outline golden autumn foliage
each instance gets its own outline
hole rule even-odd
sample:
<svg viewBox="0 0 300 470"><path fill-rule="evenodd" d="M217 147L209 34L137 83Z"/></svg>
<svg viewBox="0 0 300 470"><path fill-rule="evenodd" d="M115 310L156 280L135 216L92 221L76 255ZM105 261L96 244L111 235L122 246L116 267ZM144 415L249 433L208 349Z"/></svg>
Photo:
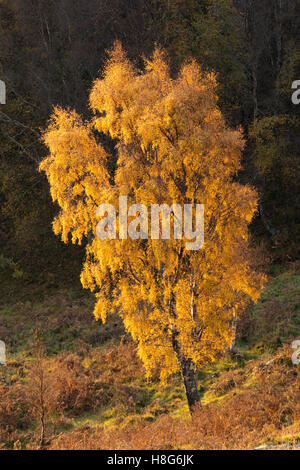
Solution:
<svg viewBox="0 0 300 470"><path fill-rule="evenodd" d="M217 104L216 77L211 73L204 73L195 61L186 62L176 79L170 76L167 59L161 50L156 50L151 59L146 59L143 72L136 69L126 56L120 45L116 44L105 66L102 77L96 80L90 93L90 106L94 115L91 122L84 122L76 112L56 108L43 138L50 152L39 168L46 172L50 185L52 198L61 208L53 226L56 234L61 234L63 241L82 242L83 238L92 233L86 248L86 258L81 277L82 284L96 293L95 317L104 321L108 313L117 312L122 318L126 328L138 345L139 354L149 375L155 370L160 369L162 379L182 369L182 357L199 367L213 360L230 345L232 338L232 322L243 310L250 300L257 301L265 278L255 270L248 235L248 226L257 210L257 194L253 188L239 184L233 179L241 167L241 155L244 144L242 131L228 128ZM129 204L203 204L205 208L205 244L199 251L187 251L184 239L156 240L100 240L96 237L97 207L102 203L111 203L117 208L120 195L127 196ZM107 154L99 142L99 133L107 134L116 141L117 163L115 171L111 171L113 157Z"/></svg>

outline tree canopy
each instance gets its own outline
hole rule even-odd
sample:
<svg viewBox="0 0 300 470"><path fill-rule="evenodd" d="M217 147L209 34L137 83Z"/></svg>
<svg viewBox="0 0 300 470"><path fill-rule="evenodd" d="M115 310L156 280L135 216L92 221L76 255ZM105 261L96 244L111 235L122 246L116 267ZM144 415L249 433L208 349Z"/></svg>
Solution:
<svg viewBox="0 0 300 470"><path fill-rule="evenodd" d="M203 72L194 59L182 66L176 79L171 77L167 58L162 50L156 49L152 57L144 60L144 69L140 72L130 61L118 42L106 62L102 77L94 82L90 95L90 105L94 115L91 121L85 121L74 111L56 108L43 138L51 154L40 164L40 169L45 171L50 184L52 199L60 205L59 215L54 221L54 230L66 243L71 236L72 243L79 242L90 234L81 280L83 285L96 293L95 317L104 321L108 312L117 312L122 318L125 326L136 342L148 375L159 368L162 380L180 370L183 375L190 407L199 399L191 391L196 379L196 369L213 360L231 344L233 332L231 323L242 312L249 300L257 300L265 278L257 272L248 234L248 227L257 209L257 195L255 189L234 180L241 167L241 158L244 142L241 129L232 130L227 125L217 104L216 78L213 73ZM130 203L157 204L203 204L205 208L205 242L201 250L188 251L184 239L113 239L101 240L96 236L97 206L108 202L117 208L119 196L127 196ZM108 135L116 141L117 159L116 169L111 169L110 160L114 157L107 153L98 141L98 133Z"/></svg>

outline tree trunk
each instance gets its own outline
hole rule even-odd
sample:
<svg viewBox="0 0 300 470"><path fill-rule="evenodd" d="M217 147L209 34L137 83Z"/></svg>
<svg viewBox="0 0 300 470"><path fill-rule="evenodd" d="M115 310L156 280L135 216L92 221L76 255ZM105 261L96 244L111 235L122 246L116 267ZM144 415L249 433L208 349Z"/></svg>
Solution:
<svg viewBox="0 0 300 470"><path fill-rule="evenodd" d="M45 419L44 412L42 412L40 419L41 424L40 441L40 449L43 449L45 444Z"/></svg>
<svg viewBox="0 0 300 470"><path fill-rule="evenodd" d="M276 24L276 34L277 56L277 60L276 64L277 68L276 73L277 71L277 76L278 78L281 69L282 63L282 0L277 0L274 4L274 8Z"/></svg>
<svg viewBox="0 0 300 470"><path fill-rule="evenodd" d="M189 408L191 415L198 409L201 408L201 403L197 385L198 383L198 376L195 364L193 362L191 359L187 359L183 356L181 360L181 372L183 379Z"/></svg>
<svg viewBox="0 0 300 470"><path fill-rule="evenodd" d="M230 346L229 351L231 354L235 354L236 352L236 345L237 327L237 321L235 317L232 322L232 332L233 336L232 341Z"/></svg>
<svg viewBox="0 0 300 470"><path fill-rule="evenodd" d="M272 243L273 242L277 239L276 238L280 233L281 232L270 224L265 215L262 201L260 199L259 206L259 212L261 220L265 228L271 236Z"/></svg>
<svg viewBox="0 0 300 470"><path fill-rule="evenodd" d="M256 59L254 59L255 61L252 66L252 70L253 88L253 117L254 123L257 119L258 113L258 107L257 88L258 83L257 78L257 66Z"/></svg>
<svg viewBox="0 0 300 470"><path fill-rule="evenodd" d="M201 403L200 398L197 387L198 379L197 369L195 364L190 358L186 358L181 349L181 346L178 340L178 332L175 327L171 327L172 331L172 342L173 350L175 351L179 365L185 388L186 395L191 416L192 416L197 409L201 408ZM172 317L176 320L176 302L175 295L173 294L170 301L170 313Z"/></svg>
<svg viewBox="0 0 300 470"><path fill-rule="evenodd" d="M201 408L201 402L198 390L198 376L196 366L193 361L189 357L188 360L182 352L180 345L177 338L178 334L176 331L173 331L172 338L173 348L176 354L184 384L187 399L190 412L191 416L197 409Z"/></svg>

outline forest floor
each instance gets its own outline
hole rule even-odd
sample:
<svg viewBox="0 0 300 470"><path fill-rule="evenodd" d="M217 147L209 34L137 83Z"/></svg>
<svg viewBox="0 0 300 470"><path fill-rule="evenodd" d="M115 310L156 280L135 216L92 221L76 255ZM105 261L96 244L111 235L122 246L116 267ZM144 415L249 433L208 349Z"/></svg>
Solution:
<svg viewBox="0 0 300 470"><path fill-rule="evenodd" d="M38 449L41 445L41 416L44 402L45 433L43 447L51 449L252 449L262 446L269 448L298 448L300 443L300 368L291 363L291 341L300 338L300 265L295 263L287 268L275 268L258 304L249 307L240 324L238 353L234 355L227 354L200 372L199 384L203 407L191 421L180 376L173 376L163 385L156 377L146 380L143 367L136 353L136 347L124 331L119 317L109 316L105 325L95 321L92 314L95 297L75 284L59 285L50 273L38 282L22 278L12 280L7 273L1 277L0 337L7 345L7 364L0 367L0 449ZM43 396L39 396L41 379L43 383Z"/></svg>

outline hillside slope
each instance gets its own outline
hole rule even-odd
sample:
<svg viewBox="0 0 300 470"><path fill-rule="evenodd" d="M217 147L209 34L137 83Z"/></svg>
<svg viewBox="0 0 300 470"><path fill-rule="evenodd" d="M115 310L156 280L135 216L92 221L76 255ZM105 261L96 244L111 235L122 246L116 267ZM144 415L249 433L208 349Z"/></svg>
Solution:
<svg viewBox="0 0 300 470"><path fill-rule="evenodd" d="M271 278L258 304L250 307L239 324L238 352L235 356L227 355L200 372L199 380L203 408L194 419L190 420L180 376L171 377L166 384L161 384L155 376L151 381L145 379L143 367L136 354L136 349L130 338L126 335L118 318L110 317L106 326L94 321L92 314L94 297L77 287L60 289L49 280L34 285L21 279L11 282L4 278L2 284L3 294L0 309L0 338L5 340L7 347L7 364L0 367L1 400L0 405L0 448L39 448L41 444L41 418L43 411L38 391L41 378L44 384L43 399L46 404L43 417L44 427L43 446L52 449L244 449L265 445L280 446L292 443L296 446L300 441L300 369L291 363L291 340L300 339L300 272L295 264L290 269Z"/></svg>

